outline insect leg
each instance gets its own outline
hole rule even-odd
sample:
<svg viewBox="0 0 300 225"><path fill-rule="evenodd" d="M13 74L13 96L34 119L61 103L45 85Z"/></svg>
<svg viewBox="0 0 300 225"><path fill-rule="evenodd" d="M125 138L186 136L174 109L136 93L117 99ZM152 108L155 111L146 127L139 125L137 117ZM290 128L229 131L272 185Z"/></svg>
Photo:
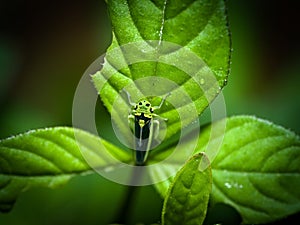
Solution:
<svg viewBox="0 0 300 225"><path fill-rule="evenodd" d="M129 91L128 93L125 89L121 90L126 93L128 101L128 102L131 106L135 106L136 105L133 101L132 103L131 96L129 93Z"/></svg>
<svg viewBox="0 0 300 225"><path fill-rule="evenodd" d="M159 120L155 119L153 121L153 126L155 123L154 137L154 139L158 139L157 138L159 134L160 123Z"/></svg>
<svg viewBox="0 0 300 225"><path fill-rule="evenodd" d="M149 150L151 149L151 145L153 140L153 124L154 120L152 119L151 123L150 121L149 135L148 140L147 147L145 151L144 162L145 162L148 156Z"/></svg>
<svg viewBox="0 0 300 225"><path fill-rule="evenodd" d="M165 95L165 98L164 96L159 106L154 106L154 108L153 106L154 110L159 109L161 108L167 97L171 95L171 93L169 93Z"/></svg>

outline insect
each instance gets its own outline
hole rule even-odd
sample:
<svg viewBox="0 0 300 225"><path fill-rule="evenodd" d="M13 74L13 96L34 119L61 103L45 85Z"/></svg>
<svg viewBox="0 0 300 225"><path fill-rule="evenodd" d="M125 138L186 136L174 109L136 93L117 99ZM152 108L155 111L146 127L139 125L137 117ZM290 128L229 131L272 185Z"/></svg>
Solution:
<svg viewBox="0 0 300 225"><path fill-rule="evenodd" d="M133 107L130 116L129 114L128 119L134 122L134 126L135 146L135 164L140 166L145 164L154 137L158 135L159 129L159 125L160 123L158 118L162 119L167 121L167 119L159 117L159 115L155 114L154 111L161 108L164 103L166 99L170 94L169 92L161 101L160 105L156 106L152 106L150 102L146 100L142 100L137 103L133 103L131 100L130 93L126 92L128 99L129 104Z"/></svg>

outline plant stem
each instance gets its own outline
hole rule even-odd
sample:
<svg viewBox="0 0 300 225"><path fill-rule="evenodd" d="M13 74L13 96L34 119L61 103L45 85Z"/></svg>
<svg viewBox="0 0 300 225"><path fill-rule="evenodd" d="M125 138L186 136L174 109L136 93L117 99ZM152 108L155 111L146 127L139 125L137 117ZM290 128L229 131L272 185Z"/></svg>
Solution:
<svg viewBox="0 0 300 225"><path fill-rule="evenodd" d="M129 224L130 215L131 215L133 207L134 207L134 199L136 192L139 187L139 184L141 180L142 176L143 173L145 169L141 166L137 166L133 168L130 184L132 185L127 186L126 194L120 207L117 213L115 218L117 218L115 222L123 224Z"/></svg>

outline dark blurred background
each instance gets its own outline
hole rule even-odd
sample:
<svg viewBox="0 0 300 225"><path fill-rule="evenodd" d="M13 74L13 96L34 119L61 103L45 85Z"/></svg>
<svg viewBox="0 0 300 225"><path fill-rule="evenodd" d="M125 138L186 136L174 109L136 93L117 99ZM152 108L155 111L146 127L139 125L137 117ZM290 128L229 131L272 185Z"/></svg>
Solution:
<svg viewBox="0 0 300 225"><path fill-rule="evenodd" d="M104 0L72 1L2 0L0 6L0 139L36 128L63 125L71 126L71 116L73 95L78 82L85 70L96 58L104 53L110 42L111 36L110 25ZM300 54L299 7L297 1L275 1L265 0L244 1L230 0L229 5L229 17L231 26L233 46L232 69L228 84L224 91L228 115L249 114L264 118L291 129L300 134L299 119L300 109L299 98L300 76ZM120 203L125 188L104 179L97 175L74 178L68 185L58 190L36 189L22 194L11 213L7 214L0 214L0 225L71 224L105 224L111 222ZM152 187L139 188L135 210L134 222L159 222L162 200Z"/></svg>

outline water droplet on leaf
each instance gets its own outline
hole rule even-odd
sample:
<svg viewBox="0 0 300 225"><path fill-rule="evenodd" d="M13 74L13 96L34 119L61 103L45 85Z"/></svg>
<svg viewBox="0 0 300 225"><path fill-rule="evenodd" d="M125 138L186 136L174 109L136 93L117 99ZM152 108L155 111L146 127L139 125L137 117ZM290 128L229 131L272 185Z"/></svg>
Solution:
<svg viewBox="0 0 300 225"><path fill-rule="evenodd" d="M224 185L225 185L225 187L229 189L233 187L232 186L231 184L226 182Z"/></svg>

